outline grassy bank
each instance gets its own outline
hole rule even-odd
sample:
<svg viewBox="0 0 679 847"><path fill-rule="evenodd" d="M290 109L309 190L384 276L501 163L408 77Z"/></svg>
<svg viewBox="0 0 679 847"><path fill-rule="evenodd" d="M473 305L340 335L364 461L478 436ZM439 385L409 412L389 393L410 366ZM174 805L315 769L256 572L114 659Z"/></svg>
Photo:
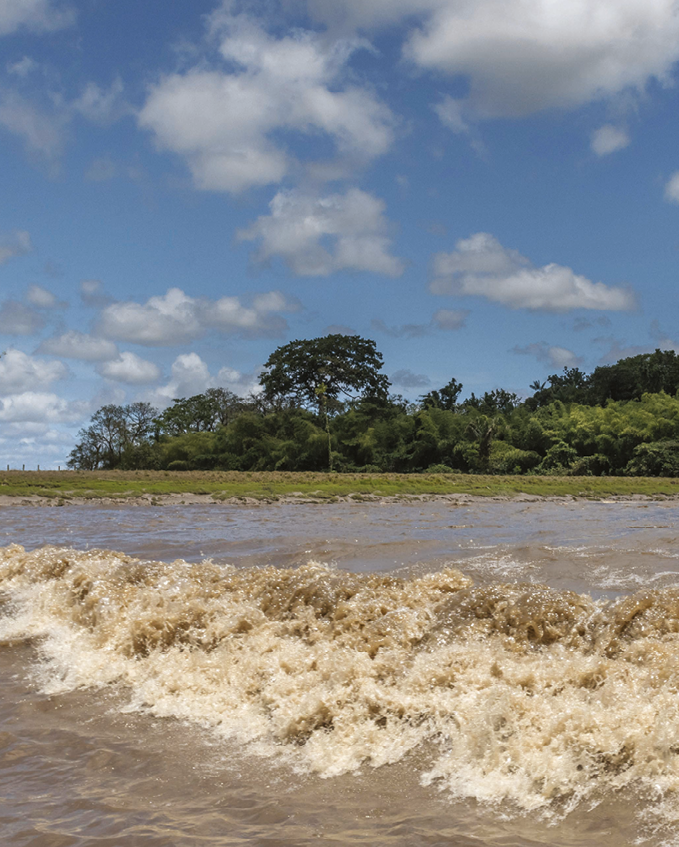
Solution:
<svg viewBox="0 0 679 847"><path fill-rule="evenodd" d="M516 476L492 476L453 474L367 474L192 472L56 471L34 472L9 471L0 473L0 496L56 498L65 502L73 498L93 499L108 498L121 499L178 494L195 494L210 495L216 500L243 498L267 500L298 496L323 500L352 496L403 497L427 495L461 495L509 497L525 494L539 496L572 496L596 499L614 496L630 497L636 495L659 497L679 495L679 478Z"/></svg>

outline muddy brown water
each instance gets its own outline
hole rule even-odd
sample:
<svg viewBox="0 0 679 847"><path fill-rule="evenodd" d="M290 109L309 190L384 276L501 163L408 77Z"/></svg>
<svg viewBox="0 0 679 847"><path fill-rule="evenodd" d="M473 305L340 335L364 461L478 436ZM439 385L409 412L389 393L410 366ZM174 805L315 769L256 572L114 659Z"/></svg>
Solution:
<svg viewBox="0 0 679 847"><path fill-rule="evenodd" d="M117 845L489 845L679 844L679 528L674 503L474 503L458 507L437 503L156 507L10 507L0 511L0 833L3 844L49 847Z"/></svg>

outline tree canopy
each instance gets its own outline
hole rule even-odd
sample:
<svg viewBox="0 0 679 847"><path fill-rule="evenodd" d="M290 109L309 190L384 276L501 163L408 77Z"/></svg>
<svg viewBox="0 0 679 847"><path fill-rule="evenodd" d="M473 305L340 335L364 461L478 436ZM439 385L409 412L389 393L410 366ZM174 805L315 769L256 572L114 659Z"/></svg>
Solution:
<svg viewBox="0 0 679 847"><path fill-rule="evenodd" d="M376 350L375 342L356 335L332 334L318 338L293 341L276 349L270 356L265 364L260 380L266 399L273 404L324 408L344 398L354 400L360 397L385 397L390 384L386 375L379 373L383 365L382 355Z"/></svg>
<svg viewBox="0 0 679 847"><path fill-rule="evenodd" d="M459 401L462 386L454 379L412 403L388 393L388 380L380 371L383 362L373 343L356 336L338 335L287 344L272 353L261 381L266 394L244 399L222 388L177 400L161 413L146 403L101 407L82 431L68 461L71 468L266 470L390 472L455 471L498 474L650 475L679 476L679 357L670 350L631 357L586 374L574 367L532 385L533 395L522 402L515 394L500 388Z"/></svg>

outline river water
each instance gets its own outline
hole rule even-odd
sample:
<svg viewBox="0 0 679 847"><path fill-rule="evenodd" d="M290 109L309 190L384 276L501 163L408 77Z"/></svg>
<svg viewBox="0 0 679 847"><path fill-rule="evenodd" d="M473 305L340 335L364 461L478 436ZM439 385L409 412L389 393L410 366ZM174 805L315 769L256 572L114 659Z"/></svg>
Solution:
<svg viewBox="0 0 679 847"><path fill-rule="evenodd" d="M0 823L1 842L22 847L206 845L503 845L679 845L679 528L675 504L638 502L450 503L401 504L124 506L8 507L0 510Z"/></svg>

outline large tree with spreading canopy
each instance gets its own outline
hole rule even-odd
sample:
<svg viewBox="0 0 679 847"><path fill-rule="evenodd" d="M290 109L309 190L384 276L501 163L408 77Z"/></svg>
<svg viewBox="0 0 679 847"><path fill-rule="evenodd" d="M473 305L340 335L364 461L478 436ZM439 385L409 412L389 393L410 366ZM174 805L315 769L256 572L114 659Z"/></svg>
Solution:
<svg viewBox="0 0 679 847"><path fill-rule="evenodd" d="M380 372L383 365L383 359L374 342L356 335L332 334L318 338L293 341L276 349L266 362L260 380L266 399L273 404L290 404L300 406L310 406L321 411L329 411L338 401L363 397L385 397L389 388L388 377Z"/></svg>

